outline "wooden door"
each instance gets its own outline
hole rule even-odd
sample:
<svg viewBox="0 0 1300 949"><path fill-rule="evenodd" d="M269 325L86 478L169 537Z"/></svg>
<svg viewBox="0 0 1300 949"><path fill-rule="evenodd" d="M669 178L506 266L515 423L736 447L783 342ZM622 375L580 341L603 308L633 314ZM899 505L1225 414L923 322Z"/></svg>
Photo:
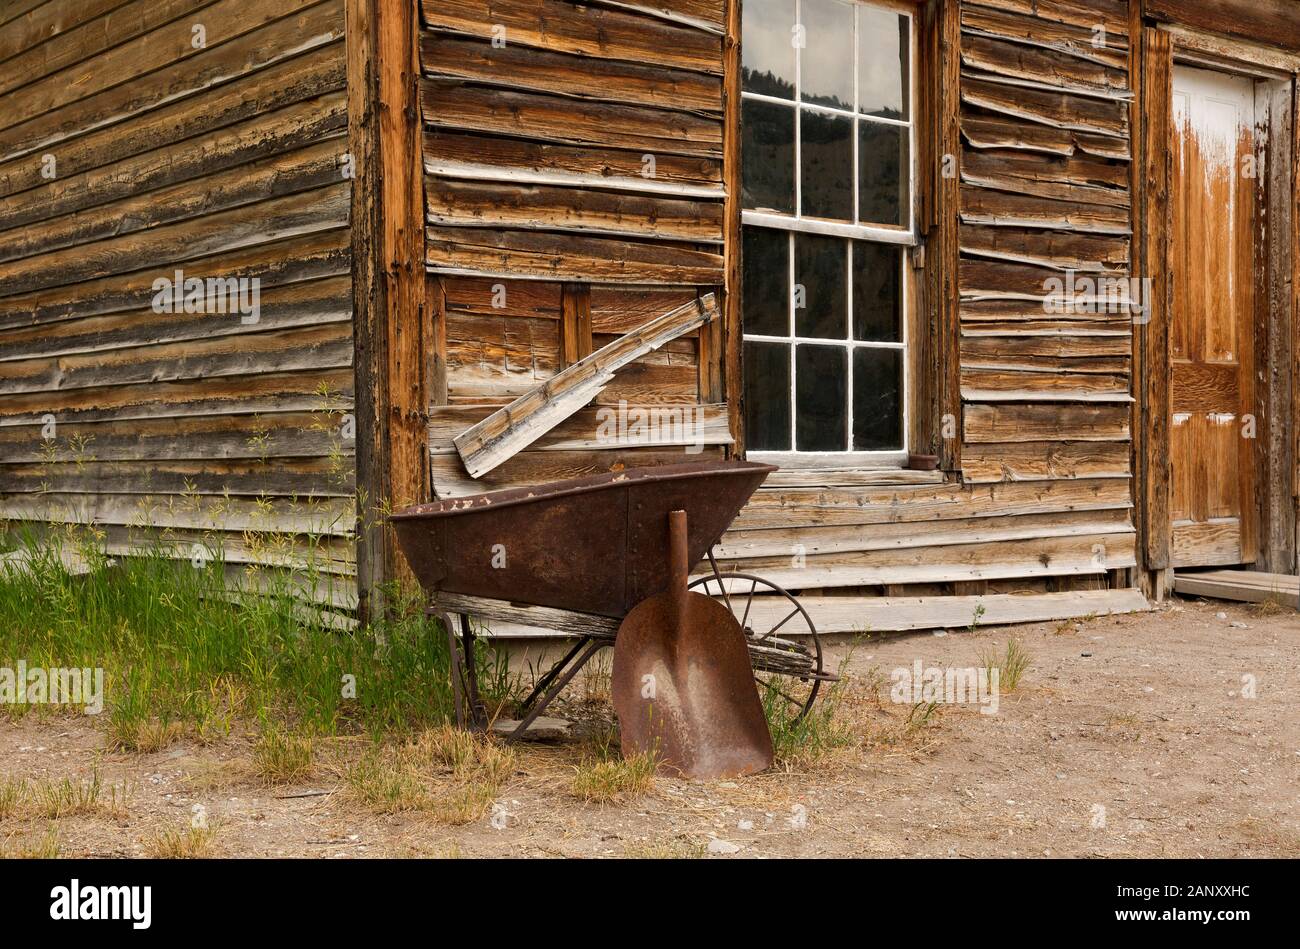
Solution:
<svg viewBox="0 0 1300 949"><path fill-rule="evenodd" d="M1254 388L1255 326L1256 159L1254 90L1252 80L1211 71L1178 67L1174 72L1173 234L1173 303L1170 316L1171 376L1170 380L1172 561L1175 567L1252 563L1256 557Z"/></svg>

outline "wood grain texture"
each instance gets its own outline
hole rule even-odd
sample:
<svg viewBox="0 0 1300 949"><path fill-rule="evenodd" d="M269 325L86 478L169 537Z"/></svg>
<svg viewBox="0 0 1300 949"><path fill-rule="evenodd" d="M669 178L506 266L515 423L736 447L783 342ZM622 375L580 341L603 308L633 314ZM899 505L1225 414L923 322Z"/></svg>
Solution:
<svg viewBox="0 0 1300 949"><path fill-rule="evenodd" d="M354 396L349 181L343 170L346 126L343 0L268 3L261 0L50 0L0 21L0 406L0 515L41 532L48 524L98 524L109 552L123 555L167 530L164 548L188 559L195 543L222 550L231 565L273 561L301 568L315 555L323 572L342 577L355 571L355 444L349 437ZM157 281L179 270L190 280L246 280L244 304L256 286L256 315L197 301L172 313L159 306ZM249 535L280 532L301 539L272 548ZM206 46L191 45L196 20L208 29ZM323 538L313 555L306 534Z"/></svg>

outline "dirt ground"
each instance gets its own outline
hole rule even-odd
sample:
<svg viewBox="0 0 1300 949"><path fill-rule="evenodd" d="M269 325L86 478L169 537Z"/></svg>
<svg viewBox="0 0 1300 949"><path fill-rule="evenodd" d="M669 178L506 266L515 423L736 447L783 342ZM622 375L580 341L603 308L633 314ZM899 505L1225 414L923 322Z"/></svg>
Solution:
<svg viewBox="0 0 1300 949"><path fill-rule="evenodd" d="M583 803L572 790L575 770L588 752L579 743L523 746L489 813L456 827L423 812L377 813L349 796L342 775L369 740L331 739L308 779L269 787L252 769L252 739L237 736L207 745L179 742L151 755L110 752L93 719L64 715L0 717L0 775L32 782L86 781L97 768L112 803L79 816L0 812L0 851L16 852L44 838L64 856L127 857L159 853L159 839L189 827L196 804L207 814L209 855L344 858L392 856L735 856L1138 856L1171 857L1300 856L1300 716L1295 709L1300 668L1300 616L1293 612L1179 599L1155 613L1022 627L869 638L839 646L851 678L841 713L854 741L815 759L751 778L704 784L656 777L649 792L608 803ZM990 716L972 705L940 705L929 714L889 700L891 670L912 665L970 667L1018 636L1031 656L1022 680Z"/></svg>

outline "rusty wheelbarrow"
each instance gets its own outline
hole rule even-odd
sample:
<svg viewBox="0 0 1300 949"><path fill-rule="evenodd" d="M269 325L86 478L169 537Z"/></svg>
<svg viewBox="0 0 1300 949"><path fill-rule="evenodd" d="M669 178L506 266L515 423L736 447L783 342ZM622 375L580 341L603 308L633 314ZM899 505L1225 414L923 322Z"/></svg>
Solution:
<svg viewBox="0 0 1300 949"><path fill-rule="evenodd" d="M699 705L702 691L735 709L746 701L735 694L735 675L718 671L722 657L699 652L730 651L727 624L738 629L735 644L748 652L749 698L782 705L791 718L811 710L822 683L836 678L825 670L821 643L811 618L793 595L761 577L720 570L712 548L773 466L734 461L694 463L635 469L544 485L445 500L404 510L391 518L400 546L431 599L430 612L444 616L457 670L454 674L460 720L484 724L474 676L474 637L470 614L495 622L554 628L577 636L577 643L538 682L524 703L524 717L511 735L518 738L601 648L615 644L615 699L626 740L673 741L657 724L629 723L629 695L656 694L649 664L678 663L666 684L675 703L697 703L695 716L711 717L717 711ZM679 622L698 632L700 646L683 655L661 645L675 637L656 631ZM455 644L449 614L460 614L461 648ZM737 728L753 732L752 708L738 717ZM688 582L687 573L707 557L710 569ZM690 668L708 688L689 689ZM462 693L469 710L459 708Z"/></svg>

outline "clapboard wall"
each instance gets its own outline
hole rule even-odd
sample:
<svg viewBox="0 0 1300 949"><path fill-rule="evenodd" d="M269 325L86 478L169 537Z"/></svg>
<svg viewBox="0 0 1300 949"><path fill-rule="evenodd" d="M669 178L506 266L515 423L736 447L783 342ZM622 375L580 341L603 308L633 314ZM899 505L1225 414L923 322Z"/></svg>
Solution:
<svg viewBox="0 0 1300 949"><path fill-rule="evenodd" d="M94 523L114 551L145 539L141 527L164 528L183 556L197 543L222 548L228 561L302 562L306 533L319 534L319 564L346 575L354 562L354 448L347 420L353 394L349 215L348 120L343 0L48 0L0 5L0 520ZM260 313L158 312L154 284L179 270L187 277L259 280Z"/></svg>
<svg viewBox="0 0 1300 949"><path fill-rule="evenodd" d="M759 573L793 589L951 594L999 590L1055 590L1124 584L1135 561L1130 474L1130 322L1127 315L1046 315L1044 280L1067 272L1128 278L1130 238L1129 15L1126 0L990 0L930 5L923 18L933 29L924 97L931 143L924 160L938 167L945 152L956 154L958 178L936 176L927 221L924 291L919 296L923 357L919 432L945 433L947 472L786 470L773 476L738 518L719 551L724 565ZM451 495L583 474L627 463L683 460L679 449L617 456L584 441L593 408L538 446L572 451L525 452L479 482L464 478L449 442L464 424L542 381L563 364L567 317L586 304L574 283L725 283L711 270L701 273L673 255L740 251L708 244L727 234L717 187L738 191L740 162L723 148L728 111L724 54L739 25L738 9L722 0L577 4L569 0L424 2L423 103L429 271L437 276L446 334L445 408L433 410L434 489ZM609 288L592 291L593 310L611 333L654 315L643 289L635 298ZM677 388L643 385L634 391L648 401L686 396L690 382L684 372ZM656 153L661 176L653 192L636 179L643 154ZM692 357L683 344L655 357L667 365ZM491 288L508 290L506 308L491 308ZM930 375L951 376L948 403L942 385L928 388Z"/></svg>
<svg viewBox="0 0 1300 949"><path fill-rule="evenodd" d="M930 104L930 161L939 173L945 153L957 157L955 179L936 173L925 267L930 271L921 322L930 350L923 373L952 379L947 403L942 385L933 386L931 430L949 468L944 476L893 472L780 472L738 518L722 552L724 561L798 589L870 586L875 591L909 593L1058 590L1129 583L1126 570L1136 564L1130 471L1130 395L1131 321L1127 314L1047 314L1045 281L1074 269L1081 276L1129 277L1130 181L1128 10L1125 0L990 0L935 5Z"/></svg>
<svg viewBox="0 0 1300 949"><path fill-rule="evenodd" d="M688 407L704 433L699 457L717 457L730 440L721 385L721 324L672 342L624 369L588 410L476 482L466 476L450 440L490 412L550 378L555 372L634 328L724 283L723 0L576 4L567 0L427 0L421 3L420 57L426 216L426 253L437 345L430 437L434 494L444 497L610 471L625 466L683 461L670 427L643 439L615 440L598 436L598 411L624 404L629 415L654 407Z"/></svg>

